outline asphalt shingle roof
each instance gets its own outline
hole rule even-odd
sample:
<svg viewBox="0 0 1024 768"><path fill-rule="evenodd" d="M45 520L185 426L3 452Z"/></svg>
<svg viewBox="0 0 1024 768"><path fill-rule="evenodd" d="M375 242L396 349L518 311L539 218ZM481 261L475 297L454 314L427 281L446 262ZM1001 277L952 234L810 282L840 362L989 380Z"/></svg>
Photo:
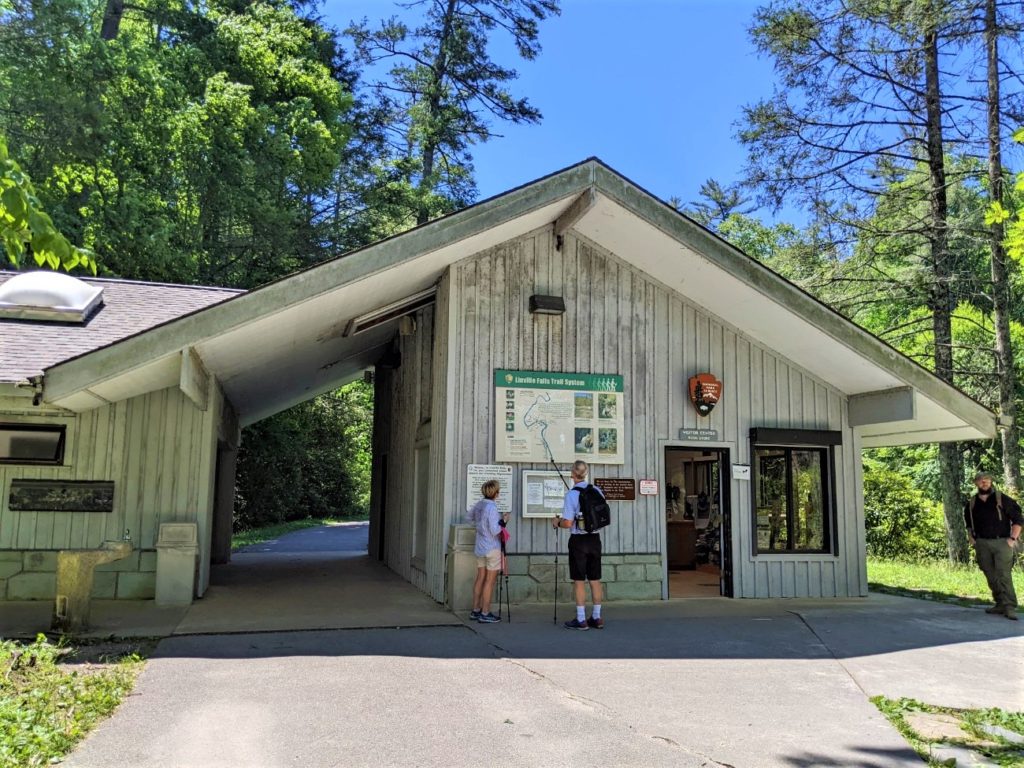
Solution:
<svg viewBox="0 0 1024 768"><path fill-rule="evenodd" d="M16 382L42 373L45 368L112 343L171 320L226 300L243 292L235 289L153 283L107 279L81 278L86 282L103 288L103 306L83 325L77 324L0 318L0 382ZM0 272L0 285L17 275L12 272Z"/></svg>

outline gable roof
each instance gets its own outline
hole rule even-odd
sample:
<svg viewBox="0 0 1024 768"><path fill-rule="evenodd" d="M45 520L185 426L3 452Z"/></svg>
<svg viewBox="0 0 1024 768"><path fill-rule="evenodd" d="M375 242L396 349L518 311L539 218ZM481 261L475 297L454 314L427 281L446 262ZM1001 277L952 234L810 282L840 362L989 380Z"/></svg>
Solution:
<svg viewBox="0 0 1024 768"><path fill-rule="evenodd" d="M242 292L231 289L94 278L79 278L85 283L102 288L104 304L83 324L46 321L0 319L0 383L16 383L43 374L44 369L131 336L158 325L220 302ZM0 286L20 273L0 271Z"/></svg>
<svg viewBox="0 0 1024 768"><path fill-rule="evenodd" d="M571 228L722 319L748 337L781 354L846 395L870 399L883 392L882 401L863 399L861 412L870 412L877 403L902 402L881 422L866 416L861 431L864 446L991 437L995 432L995 414L733 246L681 214L593 158L453 214L244 294L173 320L73 360L46 369L44 400L74 410L82 410L178 383L183 350L193 350L209 372L216 377L245 425L349 381L377 360L395 332L394 321L355 336L344 336L346 325L354 318L432 287L450 264L542 227Z"/></svg>

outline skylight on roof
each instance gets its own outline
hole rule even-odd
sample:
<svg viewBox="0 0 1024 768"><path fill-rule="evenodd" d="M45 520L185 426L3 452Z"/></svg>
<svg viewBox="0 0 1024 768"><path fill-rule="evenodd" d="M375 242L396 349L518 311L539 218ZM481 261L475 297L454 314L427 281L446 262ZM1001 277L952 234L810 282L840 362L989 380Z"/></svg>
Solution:
<svg viewBox="0 0 1024 768"><path fill-rule="evenodd" d="M0 285L0 318L84 323L96 308L103 304L102 287L95 286L63 273L40 270L19 274Z"/></svg>

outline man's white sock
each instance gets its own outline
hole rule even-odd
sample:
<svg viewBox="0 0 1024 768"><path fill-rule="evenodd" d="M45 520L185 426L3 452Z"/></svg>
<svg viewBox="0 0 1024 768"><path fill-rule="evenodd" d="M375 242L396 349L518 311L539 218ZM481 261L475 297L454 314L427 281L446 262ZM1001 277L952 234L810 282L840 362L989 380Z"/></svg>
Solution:
<svg viewBox="0 0 1024 768"><path fill-rule="evenodd" d="M581 623L585 621L586 616L585 615L585 606L577 606L576 610L577 612L577 621Z"/></svg>
<svg viewBox="0 0 1024 768"><path fill-rule="evenodd" d="M595 620L601 618L601 604L594 604L592 612L592 616Z"/></svg>

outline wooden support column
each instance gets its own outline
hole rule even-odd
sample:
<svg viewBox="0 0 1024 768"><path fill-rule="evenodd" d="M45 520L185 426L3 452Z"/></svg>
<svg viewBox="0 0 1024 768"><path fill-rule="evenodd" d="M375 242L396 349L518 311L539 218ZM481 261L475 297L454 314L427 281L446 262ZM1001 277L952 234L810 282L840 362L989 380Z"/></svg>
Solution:
<svg viewBox="0 0 1024 768"><path fill-rule="evenodd" d="M205 411L208 406L210 378L200 357L193 347L187 347L181 351L181 364L179 386L181 390L196 406L200 411Z"/></svg>

